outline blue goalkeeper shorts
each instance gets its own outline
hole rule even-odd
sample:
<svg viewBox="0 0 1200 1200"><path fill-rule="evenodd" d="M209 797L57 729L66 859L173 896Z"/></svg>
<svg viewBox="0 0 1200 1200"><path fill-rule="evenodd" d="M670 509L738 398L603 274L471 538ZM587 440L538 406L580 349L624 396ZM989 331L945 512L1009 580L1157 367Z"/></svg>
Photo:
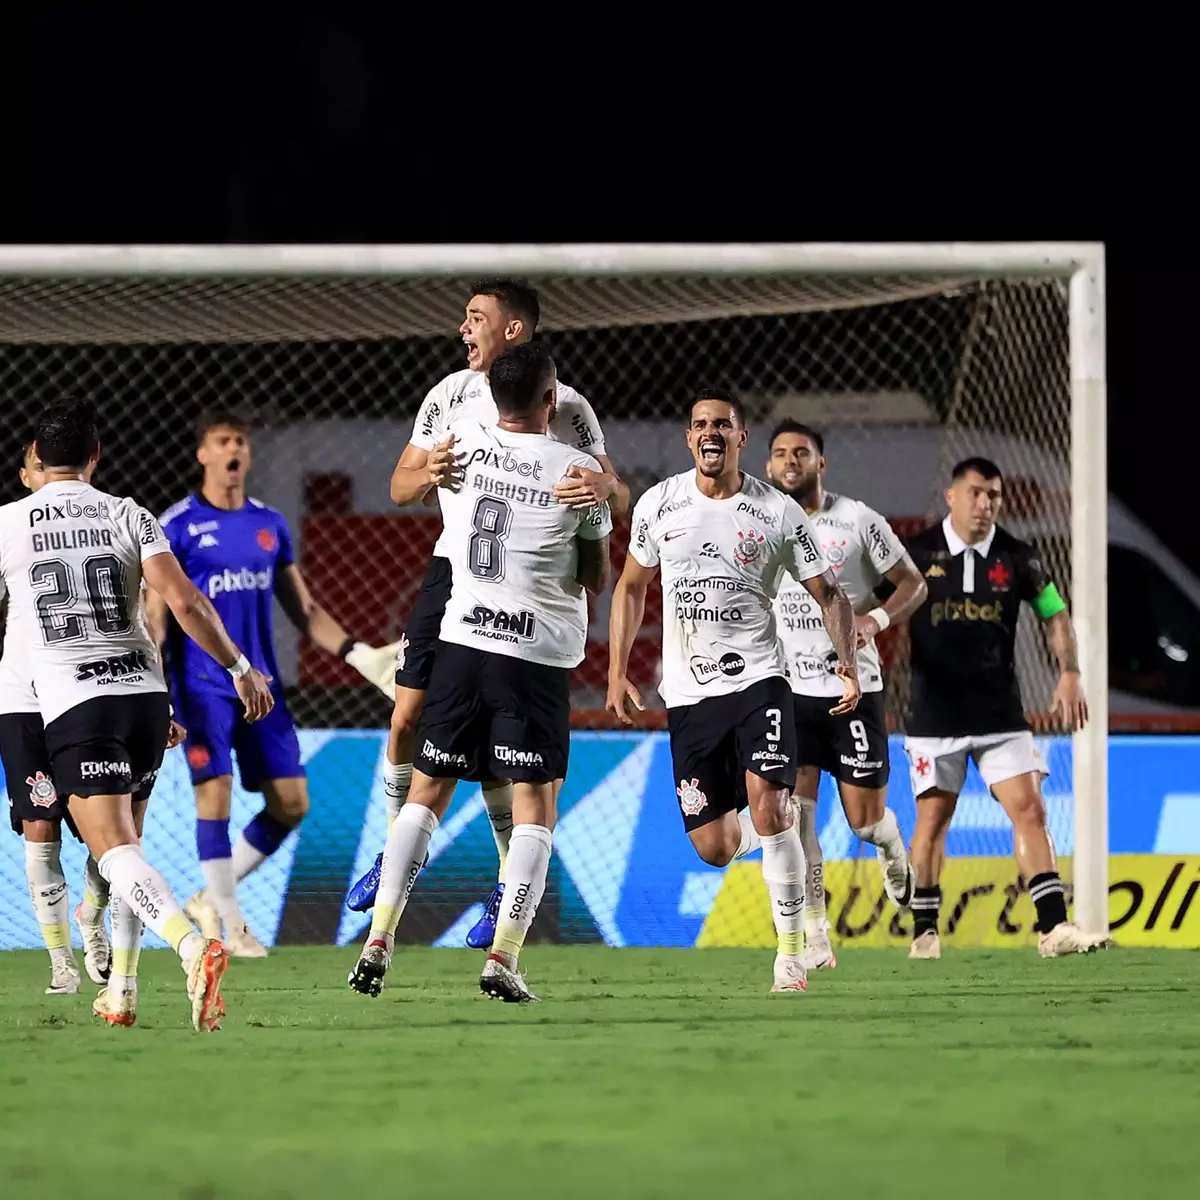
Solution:
<svg viewBox="0 0 1200 1200"><path fill-rule="evenodd" d="M281 691L274 692L275 705L266 717L252 724L245 722L243 705L239 699L203 691L176 698L176 717L186 728L185 753L194 786L212 778L233 773L232 756L236 751L241 785L245 791L260 792L266 781L305 777L299 743L292 716Z"/></svg>

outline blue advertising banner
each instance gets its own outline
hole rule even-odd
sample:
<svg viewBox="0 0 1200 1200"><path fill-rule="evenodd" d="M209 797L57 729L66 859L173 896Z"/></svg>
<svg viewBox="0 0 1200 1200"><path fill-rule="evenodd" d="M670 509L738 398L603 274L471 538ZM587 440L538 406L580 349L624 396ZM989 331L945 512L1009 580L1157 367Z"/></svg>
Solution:
<svg viewBox="0 0 1200 1200"><path fill-rule="evenodd" d="M549 887L535 926L535 941L603 942L612 946L695 946L727 874L699 861L682 830L667 739L664 734L578 733L573 736L569 776L562 792ZM273 857L239 885L239 895L248 924L265 943L350 944L362 936L370 917L344 908L345 893L384 845L386 825L381 769L385 737L382 731L309 730L299 733L311 792L311 815ZM1110 853L1120 855L1200 855L1200 738L1131 736L1110 740ZM400 942L459 946L496 878L496 851L479 787L463 784L432 841L429 859L400 930ZM182 902L203 884L195 852L193 797L181 749L168 754L149 809L145 834L147 857L161 869ZM958 860L1010 858L1011 829L972 765L948 841L948 857ZM41 946L25 886L23 841L0 832L0 949ZM1071 744L1067 738L1038 739L1051 771L1044 788L1051 830L1060 855L1068 858L1073 848ZM829 780L823 781L819 805L820 838L827 863L863 860L863 877L875 883L873 849L860 846L847 826ZM907 839L916 818L902 740L892 738L890 800ZM67 833L62 855L73 905L78 897L85 852ZM261 807L261 798L235 785L231 832L235 835ZM957 875L968 880L973 868L967 860L956 866ZM979 862L980 879L993 877L994 867Z"/></svg>

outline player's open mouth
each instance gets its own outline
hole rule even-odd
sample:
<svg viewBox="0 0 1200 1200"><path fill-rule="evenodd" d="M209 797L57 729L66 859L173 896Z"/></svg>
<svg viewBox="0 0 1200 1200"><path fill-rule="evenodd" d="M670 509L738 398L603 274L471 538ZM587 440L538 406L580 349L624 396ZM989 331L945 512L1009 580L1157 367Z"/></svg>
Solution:
<svg viewBox="0 0 1200 1200"><path fill-rule="evenodd" d="M241 468L241 462L239 458L232 458L227 464L227 471L230 473L237 473Z"/></svg>
<svg viewBox="0 0 1200 1200"><path fill-rule="evenodd" d="M720 440L713 441L705 441L700 444L701 459L707 463L714 463L724 456L725 450L724 442Z"/></svg>
<svg viewBox="0 0 1200 1200"><path fill-rule="evenodd" d="M467 351L468 364L479 357L479 350L476 344L468 341L465 343Z"/></svg>
<svg viewBox="0 0 1200 1200"><path fill-rule="evenodd" d="M782 481L785 487L789 489L793 488L798 484L800 477L799 472L792 470L786 470L783 475Z"/></svg>

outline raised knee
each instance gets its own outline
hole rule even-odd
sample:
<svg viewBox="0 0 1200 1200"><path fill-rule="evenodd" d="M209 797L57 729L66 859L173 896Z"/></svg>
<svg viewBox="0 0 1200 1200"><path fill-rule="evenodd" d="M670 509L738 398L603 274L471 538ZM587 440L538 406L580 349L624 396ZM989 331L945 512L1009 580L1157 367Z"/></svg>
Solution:
<svg viewBox="0 0 1200 1200"><path fill-rule="evenodd" d="M715 843L710 845L696 846L697 852L702 861L712 866L722 868L728 865L733 859L736 847L731 849L728 845L721 843Z"/></svg>

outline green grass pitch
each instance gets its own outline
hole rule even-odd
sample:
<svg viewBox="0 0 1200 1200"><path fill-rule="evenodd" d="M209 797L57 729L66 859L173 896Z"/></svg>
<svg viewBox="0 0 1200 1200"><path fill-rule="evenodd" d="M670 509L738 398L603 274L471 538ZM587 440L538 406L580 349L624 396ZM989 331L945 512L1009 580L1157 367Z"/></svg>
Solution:
<svg viewBox="0 0 1200 1200"><path fill-rule="evenodd" d="M140 1023L132 1030L105 1027L90 1015L91 984L77 997L45 997L48 962L42 953L0 954L0 1196L138 1200L395 1196L635 1200L644 1197L870 1197L972 1200L1193 1194L1200 1155L1200 953L1121 950L1047 963L1026 952L949 952L941 962L913 962L891 951L845 951L835 972L813 973L807 995L769 996L771 954L728 950L620 950L531 946L523 960L541 1005L507 1006L478 996L477 953L401 948L380 999L352 995L345 982L355 949L281 949L264 962L235 961L226 977L228 1016L218 1035L196 1035L188 1025L181 973L170 955L145 953Z"/></svg>

